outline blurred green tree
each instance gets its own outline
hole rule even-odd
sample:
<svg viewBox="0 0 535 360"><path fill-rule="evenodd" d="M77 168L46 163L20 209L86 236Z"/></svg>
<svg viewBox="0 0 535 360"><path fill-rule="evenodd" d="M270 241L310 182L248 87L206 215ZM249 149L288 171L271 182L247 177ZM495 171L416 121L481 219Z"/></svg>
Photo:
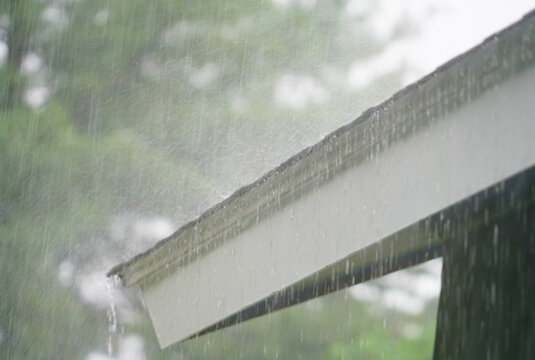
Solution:
<svg viewBox="0 0 535 360"><path fill-rule="evenodd" d="M283 11L268 1L251 2L246 0L193 2L169 0L95 0L89 1L16 0L0 2L0 27L9 53L0 71L0 266L0 359L82 359L92 351L105 352L108 337L106 312L82 302L76 284L65 286L58 281L58 265L69 258L77 268L94 267L110 239L108 228L116 216L125 213L166 216L178 224L192 218L244 183L249 182L322 134L356 115L340 105L356 94L342 91L327 75L318 80L309 74L329 73L380 50L384 44L368 41L365 47L348 35L348 31L370 38L360 20L350 20L342 15L344 3L319 1L313 10L295 3ZM147 358L340 358L346 355L367 358L354 345L355 338L368 329L363 324L371 320L360 302L335 296L313 314L303 306L283 312L267 320L261 319L163 352L159 350L146 315L123 331L143 333ZM288 75L302 79L321 94L300 109L277 106L272 97L273 87ZM30 108L27 94L37 86L45 90L44 100ZM118 261L127 255L121 251L131 239L124 239L110 256ZM370 341L369 352L374 356L384 350L384 342ZM24 70L25 63L33 54L40 64L37 70ZM324 102L331 90L343 94ZM386 78L394 83L400 79L397 71ZM278 144L288 144L280 151L273 151ZM347 320L347 311L360 314ZM387 93L373 93L377 101ZM381 337L380 330L365 336ZM400 347L409 342L399 337ZM324 329L340 329L330 334Z"/></svg>

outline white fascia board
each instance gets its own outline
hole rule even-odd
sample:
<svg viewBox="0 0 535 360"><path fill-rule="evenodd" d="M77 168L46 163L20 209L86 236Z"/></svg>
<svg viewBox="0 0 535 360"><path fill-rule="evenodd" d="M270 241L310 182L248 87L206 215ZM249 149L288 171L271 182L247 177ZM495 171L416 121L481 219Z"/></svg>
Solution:
<svg viewBox="0 0 535 360"><path fill-rule="evenodd" d="M321 142L297 155L250 186L243 189L147 252L110 271L121 277L126 285L140 284L161 346L164 347L202 332L210 327L273 294L327 269L341 269L333 264L401 231L408 226L474 194L479 191L535 164L535 106L532 101L535 90L534 50L535 46L535 22L532 14L520 22L446 65L416 84L405 89L381 105L365 113L354 122L336 131ZM407 243L390 241L398 257L417 249L433 248L435 239L422 237ZM385 260L379 253L350 264L357 267Z"/></svg>

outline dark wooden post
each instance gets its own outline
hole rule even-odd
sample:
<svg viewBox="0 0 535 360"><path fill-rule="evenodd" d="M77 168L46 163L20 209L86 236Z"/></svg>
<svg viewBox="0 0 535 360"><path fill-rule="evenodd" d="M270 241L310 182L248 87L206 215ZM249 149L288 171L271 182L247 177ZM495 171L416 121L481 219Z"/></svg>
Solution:
<svg viewBox="0 0 535 360"><path fill-rule="evenodd" d="M518 359L535 359L535 224L534 187L533 170L529 174L507 184L501 189L497 187L485 195L486 199L482 202L476 216L468 221L469 225L451 240L447 242L445 247L442 279L442 290L440 296L434 354L434 360L455 359L483 359L487 360Z"/></svg>

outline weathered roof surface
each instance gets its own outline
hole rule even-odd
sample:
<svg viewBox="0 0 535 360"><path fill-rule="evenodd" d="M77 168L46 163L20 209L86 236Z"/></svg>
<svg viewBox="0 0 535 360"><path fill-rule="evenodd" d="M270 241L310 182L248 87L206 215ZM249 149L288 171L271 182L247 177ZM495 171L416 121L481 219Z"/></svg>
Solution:
<svg viewBox="0 0 535 360"><path fill-rule="evenodd" d="M159 242L153 247L124 263L117 265L107 275L118 275L126 286L139 283L158 275L163 270L193 260L277 211L284 204L304 195L332 179L337 174L377 154L391 143L409 135L432 121L468 102L534 63L535 59L535 12L531 12L517 23L489 37L481 44L450 61L419 81L403 89L381 104L366 111L355 120L330 134L317 144L305 149L266 174L255 182L238 190L230 197L206 211L198 218L184 225L169 237Z"/></svg>

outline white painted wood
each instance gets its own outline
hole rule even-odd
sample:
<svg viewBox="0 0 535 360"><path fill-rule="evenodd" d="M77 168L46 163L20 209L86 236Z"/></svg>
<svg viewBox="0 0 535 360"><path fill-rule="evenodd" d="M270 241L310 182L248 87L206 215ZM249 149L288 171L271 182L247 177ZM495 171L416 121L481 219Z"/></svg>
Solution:
<svg viewBox="0 0 535 360"><path fill-rule="evenodd" d="M389 235L486 187L535 164L535 126L533 98L535 91L535 69L529 69L417 132L391 144L372 158L362 162L335 177L330 181L283 207L275 213L200 257L165 276L140 283L160 344L164 347L198 332L272 293L289 285L348 255Z"/></svg>

